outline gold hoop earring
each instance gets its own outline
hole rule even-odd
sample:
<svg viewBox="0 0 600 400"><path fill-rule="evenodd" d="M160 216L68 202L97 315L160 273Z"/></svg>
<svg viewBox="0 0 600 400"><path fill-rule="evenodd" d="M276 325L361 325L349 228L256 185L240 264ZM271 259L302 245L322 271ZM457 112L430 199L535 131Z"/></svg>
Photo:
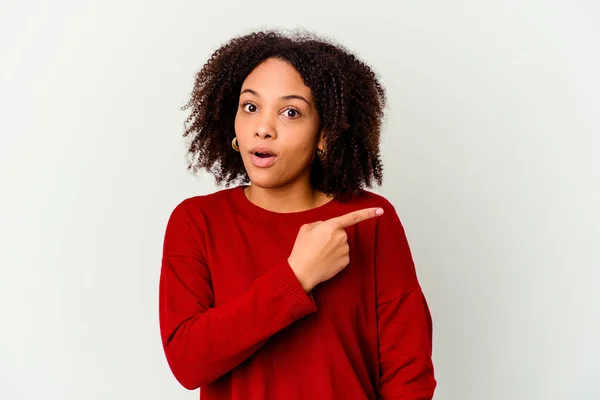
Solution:
<svg viewBox="0 0 600 400"><path fill-rule="evenodd" d="M239 152L240 151L237 140L237 137L234 137L233 141L232 139L232 147L235 151Z"/></svg>
<svg viewBox="0 0 600 400"><path fill-rule="evenodd" d="M321 151L321 149L317 149L317 154L318 158L322 161L325 160L326 154L326 149L324 145L324 147Z"/></svg>

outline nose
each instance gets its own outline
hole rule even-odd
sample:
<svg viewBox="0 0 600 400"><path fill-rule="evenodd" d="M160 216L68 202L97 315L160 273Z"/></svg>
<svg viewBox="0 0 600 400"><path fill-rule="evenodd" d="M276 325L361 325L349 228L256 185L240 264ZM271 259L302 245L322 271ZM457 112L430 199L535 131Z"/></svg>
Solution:
<svg viewBox="0 0 600 400"><path fill-rule="evenodd" d="M276 138L276 132L274 119L277 116L272 116L271 113L264 112L261 115L258 126L257 125L255 135L263 139L270 138Z"/></svg>

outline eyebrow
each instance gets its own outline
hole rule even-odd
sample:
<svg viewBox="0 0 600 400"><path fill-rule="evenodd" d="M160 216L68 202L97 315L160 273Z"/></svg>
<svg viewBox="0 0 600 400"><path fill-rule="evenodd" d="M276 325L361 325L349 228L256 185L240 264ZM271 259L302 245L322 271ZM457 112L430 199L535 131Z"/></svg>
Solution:
<svg viewBox="0 0 600 400"><path fill-rule="evenodd" d="M309 105L311 107L311 103L305 98L302 96L293 94L291 95L280 96L280 100L284 100L297 99L303 101ZM255 91L251 89L248 88L243 90L240 94L247 93L253 94L254 96L261 97L258 92Z"/></svg>

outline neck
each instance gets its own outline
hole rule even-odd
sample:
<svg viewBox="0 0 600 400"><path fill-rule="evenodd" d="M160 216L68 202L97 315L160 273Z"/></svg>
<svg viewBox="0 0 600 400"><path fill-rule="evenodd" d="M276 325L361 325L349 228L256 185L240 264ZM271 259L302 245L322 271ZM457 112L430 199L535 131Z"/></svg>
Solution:
<svg viewBox="0 0 600 400"><path fill-rule="evenodd" d="M287 213L305 211L318 207L328 202L331 198L307 184L302 185L298 184L294 185L290 185L274 188L263 188L255 185L251 185L245 188L245 193L248 200L260 207L273 212Z"/></svg>

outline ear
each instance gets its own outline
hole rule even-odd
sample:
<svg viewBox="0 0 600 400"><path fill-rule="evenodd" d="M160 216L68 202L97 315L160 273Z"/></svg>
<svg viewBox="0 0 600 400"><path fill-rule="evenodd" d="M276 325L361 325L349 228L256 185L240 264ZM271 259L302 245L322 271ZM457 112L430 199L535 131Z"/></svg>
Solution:
<svg viewBox="0 0 600 400"><path fill-rule="evenodd" d="M320 150L324 150L326 146L325 133L324 129L322 129L319 134L319 140L318 138L317 148Z"/></svg>

